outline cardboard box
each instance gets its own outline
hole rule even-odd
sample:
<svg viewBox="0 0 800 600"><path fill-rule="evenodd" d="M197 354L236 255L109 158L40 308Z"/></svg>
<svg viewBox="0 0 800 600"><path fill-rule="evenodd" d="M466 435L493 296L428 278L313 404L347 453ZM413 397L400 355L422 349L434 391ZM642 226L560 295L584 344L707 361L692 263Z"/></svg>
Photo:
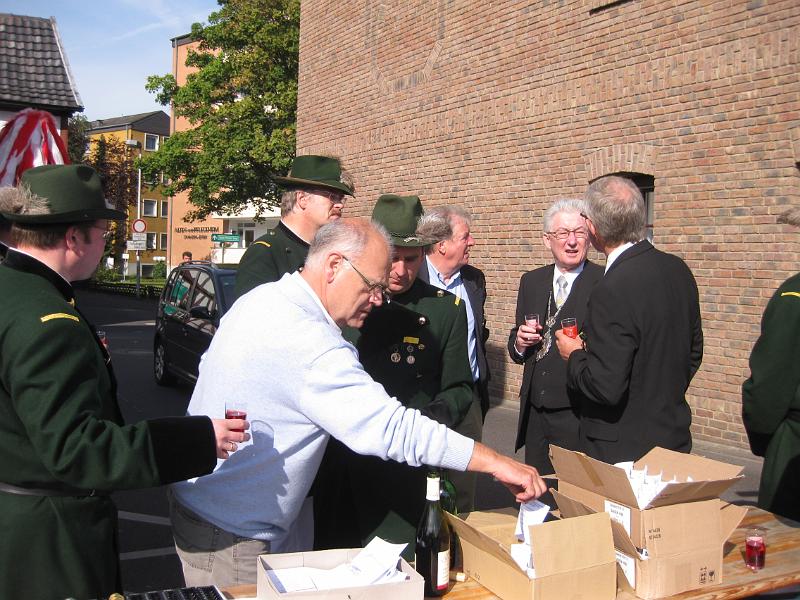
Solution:
<svg viewBox="0 0 800 600"><path fill-rule="evenodd" d="M622 469L589 458L582 454L551 446L551 457L559 479L559 490L553 492L563 517L576 517L605 512L610 515L619 573L619 585L646 599L657 598L717 584L722 581L722 554L724 543L745 515L747 509L723 503L716 497L737 479L742 468L699 457L656 448L635 464L638 469L648 464L649 472L663 471L666 479L676 477L684 482L669 485L644 508L638 507L627 477ZM685 482L688 475L696 481Z"/></svg>
<svg viewBox="0 0 800 600"><path fill-rule="evenodd" d="M382 600L422 600L424 596L424 579L404 560L400 559L400 569L410 577L404 582L316 591L309 591L282 593L277 590L266 571L271 570L305 566L323 569L331 569L345 562L351 561L362 549L356 548L282 554L268 554L259 556L257 568L257 598L261 600L373 600L378 597Z"/></svg>
<svg viewBox="0 0 800 600"><path fill-rule="evenodd" d="M589 515L580 518L547 522L530 528L533 559L537 577L531 580L510 556L510 545L518 542L515 536L516 514L510 516L507 511L471 512L465 519L446 515L460 538L464 572L504 600L568 600L574 598L591 598L597 600L613 600L616 596L616 570L610 518L604 513Z"/></svg>
<svg viewBox="0 0 800 600"><path fill-rule="evenodd" d="M724 532L720 530L719 512L722 505L718 499L719 495L739 479L742 467L723 463L702 457L656 448L634 463L637 469L647 467L650 473L662 472L665 479L677 478L681 482L667 485L644 509L638 507L634 493L623 469L591 458L581 453L551 446L550 454L559 482L559 492L587 506L595 512L608 512L613 520L621 524L635 546L647 550L651 556L670 555L688 547L694 547L710 539L718 540ZM685 482L689 476L693 481Z"/></svg>

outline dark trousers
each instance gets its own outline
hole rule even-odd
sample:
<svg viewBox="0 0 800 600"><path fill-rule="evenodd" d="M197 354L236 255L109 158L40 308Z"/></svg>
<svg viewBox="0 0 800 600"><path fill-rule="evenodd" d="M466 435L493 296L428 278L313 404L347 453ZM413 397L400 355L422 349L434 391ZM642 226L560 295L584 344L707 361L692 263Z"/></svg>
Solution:
<svg viewBox="0 0 800 600"><path fill-rule="evenodd" d="M579 427L579 419L573 408L557 409L549 409L531 406L528 421L525 445L525 460L526 464L533 466L539 471L540 475L548 475L553 474L554 470L549 457L549 445L553 444L571 450L580 450ZM538 499L555 509L555 503L549 491ZM548 485L557 489L557 482L553 480L547 480Z"/></svg>

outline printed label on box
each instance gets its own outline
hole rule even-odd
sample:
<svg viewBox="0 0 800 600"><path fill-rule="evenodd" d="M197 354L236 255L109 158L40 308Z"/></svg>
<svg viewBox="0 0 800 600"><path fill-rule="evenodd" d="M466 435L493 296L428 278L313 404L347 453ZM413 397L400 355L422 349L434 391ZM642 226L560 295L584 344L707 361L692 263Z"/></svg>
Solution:
<svg viewBox="0 0 800 600"><path fill-rule="evenodd" d="M604 511L609 513L611 519L617 522L623 526L627 534L630 536L631 522L631 509L628 507L609 500L604 500Z"/></svg>
<svg viewBox="0 0 800 600"><path fill-rule="evenodd" d="M636 584L635 565L635 559L615 549L616 561L621 568L631 587L635 589Z"/></svg>

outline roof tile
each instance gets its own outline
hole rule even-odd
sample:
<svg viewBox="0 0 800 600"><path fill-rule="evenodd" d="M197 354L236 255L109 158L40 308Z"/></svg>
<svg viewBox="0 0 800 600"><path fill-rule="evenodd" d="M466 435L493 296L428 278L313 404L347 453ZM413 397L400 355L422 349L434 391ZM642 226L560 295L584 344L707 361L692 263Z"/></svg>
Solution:
<svg viewBox="0 0 800 600"><path fill-rule="evenodd" d="M69 67L62 55L62 49L55 19L0 13L0 101L78 110L83 108L79 95L74 86Z"/></svg>

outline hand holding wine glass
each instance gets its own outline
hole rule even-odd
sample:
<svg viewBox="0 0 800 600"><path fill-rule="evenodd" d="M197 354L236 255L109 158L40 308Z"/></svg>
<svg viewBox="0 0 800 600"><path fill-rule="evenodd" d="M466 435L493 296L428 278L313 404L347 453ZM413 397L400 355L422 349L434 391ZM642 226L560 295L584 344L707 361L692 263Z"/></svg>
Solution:
<svg viewBox="0 0 800 600"><path fill-rule="evenodd" d="M539 315L534 313L529 313L524 315L524 323L518 327L515 341L515 345L519 354L523 354L528 348L537 344L542 340L540 333L542 328L539 319Z"/></svg>

